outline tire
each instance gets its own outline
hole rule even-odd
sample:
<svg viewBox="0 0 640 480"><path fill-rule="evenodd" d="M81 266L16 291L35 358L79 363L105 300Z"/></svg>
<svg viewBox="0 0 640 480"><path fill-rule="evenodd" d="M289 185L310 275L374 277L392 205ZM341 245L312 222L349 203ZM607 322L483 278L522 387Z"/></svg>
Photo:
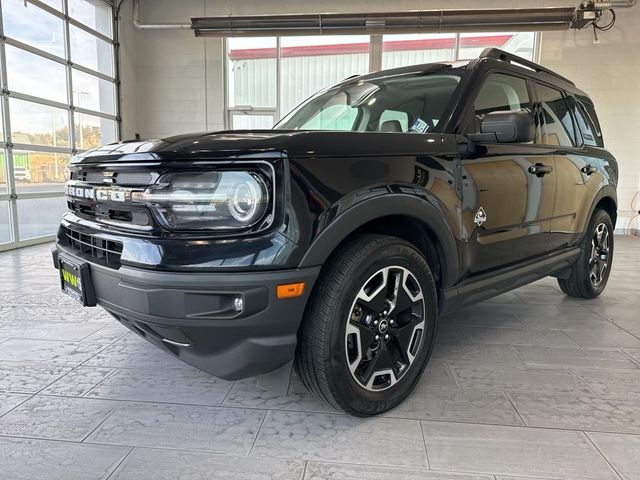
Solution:
<svg viewBox="0 0 640 480"><path fill-rule="evenodd" d="M396 237L365 234L357 236L346 244L325 264L308 304L298 336L295 365L302 382L312 394L335 408L356 416L371 416L387 411L402 402L411 392L420 379L433 348L437 323L437 297L435 283L426 259L409 243Z"/></svg>
<svg viewBox="0 0 640 480"><path fill-rule="evenodd" d="M580 245L581 251L579 256L571 268L568 278L564 279L559 278L558 283L562 291L567 295L573 297L590 299L599 296L606 286L610 273L614 250L613 226L610 215L604 210L599 209L594 212L585 235Z"/></svg>

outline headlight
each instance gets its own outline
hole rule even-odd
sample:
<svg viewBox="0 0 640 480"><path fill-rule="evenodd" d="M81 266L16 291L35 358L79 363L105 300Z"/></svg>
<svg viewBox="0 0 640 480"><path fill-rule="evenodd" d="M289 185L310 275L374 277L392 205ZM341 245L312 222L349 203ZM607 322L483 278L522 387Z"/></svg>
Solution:
<svg viewBox="0 0 640 480"><path fill-rule="evenodd" d="M198 230L210 229L215 230L233 230L250 228L266 217L269 207L269 191L266 178L258 172L244 171L216 171L199 173L174 173L161 178L160 183L142 192L132 192L132 201L146 204L157 212L165 226L171 229Z"/></svg>

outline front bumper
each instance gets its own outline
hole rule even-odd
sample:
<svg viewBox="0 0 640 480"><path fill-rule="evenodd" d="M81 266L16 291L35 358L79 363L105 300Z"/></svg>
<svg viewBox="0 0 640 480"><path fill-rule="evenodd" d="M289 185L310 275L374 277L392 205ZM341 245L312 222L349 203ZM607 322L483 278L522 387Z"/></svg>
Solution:
<svg viewBox="0 0 640 480"><path fill-rule="evenodd" d="M223 379L234 380L267 373L283 366L291 360L295 352L297 333L309 295L321 268L234 273L195 273L154 271L125 266L115 269L90 262L58 245L53 250L54 265L58 268L58 254L78 262L88 263L97 303L130 329L155 345L196 367ZM279 300L276 296L276 285L305 282L303 296ZM244 307L240 313L232 308L236 297L241 298Z"/></svg>

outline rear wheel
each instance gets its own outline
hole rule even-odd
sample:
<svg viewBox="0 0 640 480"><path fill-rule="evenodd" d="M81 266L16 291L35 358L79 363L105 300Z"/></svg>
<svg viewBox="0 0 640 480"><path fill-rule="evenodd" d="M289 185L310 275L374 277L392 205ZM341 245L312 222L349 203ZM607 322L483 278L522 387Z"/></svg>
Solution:
<svg viewBox="0 0 640 480"><path fill-rule="evenodd" d="M411 391L419 380L432 350L436 326L436 288L430 269L424 258L412 245L398 238L383 236L364 235L356 238L331 259L325 267L316 285L300 330L296 361L297 370L306 387L319 398L348 413L360 416L374 415L390 409L402 401Z"/></svg>
<svg viewBox="0 0 640 480"><path fill-rule="evenodd" d="M595 298L604 290L610 274L614 243L613 234L613 226L610 215L604 210L596 210L589 224L588 230L582 242L580 254L573 266L567 279L558 279L559 286L564 293L570 296L582 298Z"/></svg>

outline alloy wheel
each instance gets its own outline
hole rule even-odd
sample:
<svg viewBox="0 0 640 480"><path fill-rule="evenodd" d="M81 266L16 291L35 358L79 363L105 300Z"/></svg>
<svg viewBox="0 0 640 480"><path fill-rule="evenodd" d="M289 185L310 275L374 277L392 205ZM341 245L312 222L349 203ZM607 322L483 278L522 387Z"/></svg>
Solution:
<svg viewBox="0 0 640 480"><path fill-rule="evenodd" d="M594 287L600 286L606 277L606 272L609 267L610 251L610 237L609 230L606 224L600 223L596 228L591 244L591 252L589 260L589 277L591 282Z"/></svg>
<svg viewBox="0 0 640 480"><path fill-rule="evenodd" d="M345 330L345 343L347 363L352 376L359 386L369 391L380 391L388 389L402 379L413 363L424 343L425 321L425 307L422 289L415 276L406 268L399 266L389 266L379 270L366 281L357 294L350 311Z"/></svg>

